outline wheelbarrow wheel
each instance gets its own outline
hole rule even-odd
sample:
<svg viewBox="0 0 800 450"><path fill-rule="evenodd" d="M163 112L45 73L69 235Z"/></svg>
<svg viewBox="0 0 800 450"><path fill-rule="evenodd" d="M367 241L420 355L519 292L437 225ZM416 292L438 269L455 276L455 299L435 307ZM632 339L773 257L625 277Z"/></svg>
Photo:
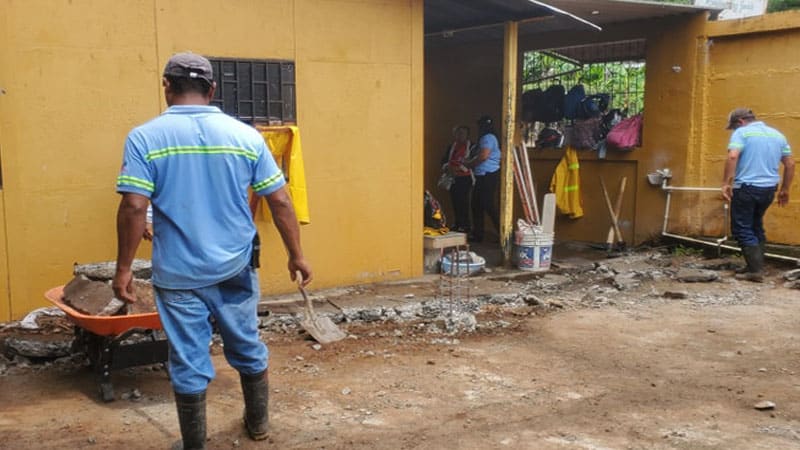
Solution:
<svg viewBox="0 0 800 450"><path fill-rule="evenodd" d="M100 395L102 400L107 403L115 400L113 385L109 382L105 382L100 384Z"/></svg>

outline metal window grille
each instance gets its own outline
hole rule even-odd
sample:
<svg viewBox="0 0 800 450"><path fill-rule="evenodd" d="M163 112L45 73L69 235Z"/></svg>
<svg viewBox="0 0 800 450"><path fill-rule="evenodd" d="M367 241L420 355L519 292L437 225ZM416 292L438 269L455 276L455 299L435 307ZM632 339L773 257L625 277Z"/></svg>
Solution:
<svg viewBox="0 0 800 450"><path fill-rule="evenodd" d="M214 73L217 89L211 104L217 106L224 112L245 122L253 124L260 123L274 125L296 123L296 102L295 65L293 61L271 60L252 60L217 58L210 58Z"/></svg>
<svg viewBox="0 0 800 450"><path fill-rule="evenodd" d="M575 47L545 51L530 52L526 54L524 71L526 76L523 85L523 92L535 88L545 89L550 85L556 83L562 84L566 90L577 84L583 84L587 94L606 93L611 94L611 103L608 107L626 110L629 116L644 111L645 77L645 60L640 56L644 51L643 41L626 41L624 42L593 46ZM596 60L591 62L583 62L587 52ZM606 61L596 61L608 57ZM581 58L576 60L573 56Z"/></svg>

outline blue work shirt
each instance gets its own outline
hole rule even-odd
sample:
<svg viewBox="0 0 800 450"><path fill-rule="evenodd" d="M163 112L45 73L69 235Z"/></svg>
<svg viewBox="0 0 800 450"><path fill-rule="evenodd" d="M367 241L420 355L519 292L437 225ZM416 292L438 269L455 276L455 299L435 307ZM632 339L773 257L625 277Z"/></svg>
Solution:
<svg viewBox="0 0 800 450"><path fill-rule="evenodd" d="M480 138L478 144L478 152L485 148L490 148L490 153L488 158L474 168L474 175L479 176L495 172L500 169L501 159L501 154L498 141L495 135L491 133L487 133Z"/></svg>
<svg viewBox="0 0 800 450"><path fill-rule="evenodd" d="M740 150L734 179L733 188L738 188L743 184L751 185L757 187L776 187L780 181L779 166L782 157L791 155L791 149L784 135L760 121L755 121L738 128L733 132L728 146L729 150Z"/></svg>
<svg viewBox="0 0 800 450"><path fill-rule="evenodd" d="M153 208L154 239L153 244L153 283L162 289L194 289L213 285L240 273L251 260L252 240L256 232L248 202L248 187L261 196L271 193L285 185L284 177L262 137L255 129L221 112L217 107L197 105L171 106L160 116L132 130L126 140L123 163L117 182L117 192L139 194L150 198Z"/></svg>

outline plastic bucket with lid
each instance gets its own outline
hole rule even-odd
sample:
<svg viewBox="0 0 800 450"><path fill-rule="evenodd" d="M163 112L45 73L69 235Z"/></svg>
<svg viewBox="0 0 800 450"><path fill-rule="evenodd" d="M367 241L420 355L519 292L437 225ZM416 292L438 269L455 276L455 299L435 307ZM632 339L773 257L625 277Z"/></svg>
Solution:
<svg viewBox="0 0 800 450"><path fill-rule="evenodd" d="M554 233L536 232L538 233L526 233L520 235L516 247L517 267L521 270L525 270L537 272L549 270L551 262Z"/></svg>

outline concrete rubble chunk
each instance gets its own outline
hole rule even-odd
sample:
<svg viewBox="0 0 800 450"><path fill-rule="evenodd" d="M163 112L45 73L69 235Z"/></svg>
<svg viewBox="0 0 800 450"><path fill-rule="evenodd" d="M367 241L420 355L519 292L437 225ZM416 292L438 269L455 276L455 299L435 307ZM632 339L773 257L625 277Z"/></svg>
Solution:
<svg viewBox="0 0 800 450"><path fill-rule="evenodd" d="M800 279L800 269L794 269L783 273L783 278L788 281L794 281Z"/></svg>
<svg viewBox="0 0 800 450"><path fill-rule="evenodd" d="M714 271L701 269L680 268L675 276L678 281L690 283L695 282L710 282L718 280L720 278L718 273Z"/></svg>
<svg viewBox="0 0 800 450"><path fill-rule="evenodd" d="M741 260L737 260L728 258L718 258L714 259L710 259L701 261L700 262L687 264L688 267L692 268L709 270L720 271L735 270L741 266Z"/></svg>
<svg viewBox="0 0 800 450"><path fill-rule="evenodd" d="M115 298L112 288L108 282L95 281L88 278L84 275L74 277L64 288L64 302L81 313L94 316L110 316L124 314L142 314L156 312L152 283L148 280L134 279L133 283L134 291L137 301L131 304Z"/></svg>
<svg viewBox="0 0 800 450"><path fill-rule="evenodd" d="M777 405L773 402L769 401L764 400L766 401L761 401L755 404L754 408L758 410L770 410L774 409Z"/></svg>
<svg viewBox="0 0 800 450"><path fill-rule="evenodd" d="M157 310L155 303L153 287L151 281L142 279L134 279L133 283L134 291L137 301L128 305L128 314L143 314L156 312Z"/></svg>
<svg viewBox="0 0 800 450"><path fill-rule="evenodd" d="M689 295L687 291L666 291L662 294L664 298L675 299L684 299L688 298Z"/></svg>
<svg viewBox="0 0 800 450"><path fill-rule="evenodd" d="M75 263L73 270L73 275L77 276L84 275L90 280L101 281L109 281L113 278L116 268L116 261L108 261L106 262L101 262L82 264ZM132 266L132 270L134 278L145 279L150 279L152 276L152 266L150 260L140 259L134 259Z"/></svg>
<svg viewBox="0 0 800 450"><path fill-rule="evenodd" d="M98 281L93 281L89 279L84 275L78 275L65 286L64 291L64 302L83 314L95 316L109 316L117 313L126 305L122 302L114 298L114 293L109 283Z"/></svg>
<svg viewBox="0 0 800 450"><path fill-rule="evenodd" d="M7 353L22 356L28 358L55 359L69 355L71 350L72 343L72 339L58 339L60 340L47 339L36 336L31 336L21 337L10 337L4 340L4 346Z"/></svg>
<svg viewBox="0 0 800 450"><path fill-rule="evenodd" d="M531 294L526 294L523 298L524 301L527 305L532 306L538 306L543 304L541 303L543 303L541 299L535 295Z"/></svg>
<svg viewBox="0 0 800 450"><path fill-rule="evenodd" d="M627 272L615 276L613 280L613 285L618 289L622 291L624 290L628 290L637 288L641 286L641 281L637 278L637 274L632 272Z"/></svg>
<svg viewBox="0 0 800 450"><path fill-rule="evenodd" d="M786 288L795 289L800 289L800 280L795 280L793 281L789 281L783 284L785 285L782 285Z"/></svg>

